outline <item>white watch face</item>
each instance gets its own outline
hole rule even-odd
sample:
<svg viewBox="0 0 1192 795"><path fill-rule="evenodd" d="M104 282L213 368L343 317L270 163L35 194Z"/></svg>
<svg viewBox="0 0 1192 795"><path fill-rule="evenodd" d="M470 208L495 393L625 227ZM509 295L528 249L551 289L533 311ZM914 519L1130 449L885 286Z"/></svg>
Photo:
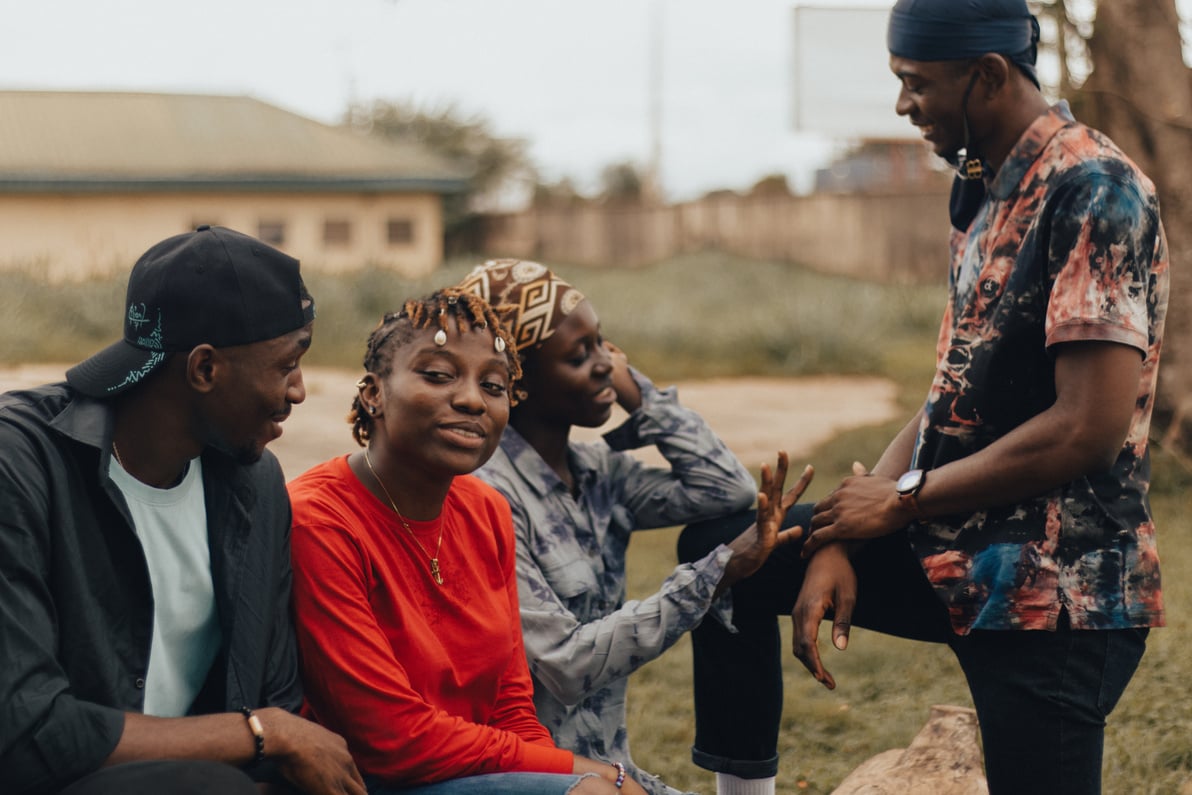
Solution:
<svg viewBox="0 0 1192 795"><path fill-rule="evenodd" d="M900 493L909 493L914 491L919 484L923 475L922 470L912 470L901 475L896 484L896 490Z"/></svg>

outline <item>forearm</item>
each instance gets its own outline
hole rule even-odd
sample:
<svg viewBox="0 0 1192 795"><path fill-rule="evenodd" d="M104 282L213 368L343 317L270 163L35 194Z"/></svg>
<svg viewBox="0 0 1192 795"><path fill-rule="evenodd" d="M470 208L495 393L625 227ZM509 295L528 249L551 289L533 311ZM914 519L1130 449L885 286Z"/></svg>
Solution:
<svg viewBox="0 0 1192 795"><path fill-rule="evenodd" d="M1130 428L1141 371L1141 358L1136 350L1122 345L1090 343L1061 345L1056 364L1057 399L1050 408L1023 423L980 451L932 471L918 497L921 514L927 516L960 513L1014 503L1046 492L1075 479L1110 468L1121 451Z"/></svg>
<svg viewBox="0 0 1192 795"><path fill-rule="evenodd" d="M123 733L116 747L103 765L108 766L141 760L164 759L189 759L218 761L242 767L253 761L256 755L256 741L245 716L239 713L225 713L175 718L161 718L135 713L126 713ZM279 720L279 714L289 715L276 707L254 711L263 726L266 746L265 753L270 756L283 757L289 752L284 729L284 718Z"/></svg>
<svg viewBox="0 0 1192 795"><path fill-rule="evenodd" d="M633 513L637 528L665 527L729 513L749 507L757 496L757 485L749 471L699 415L679 405L672 390L658 391L651 388L645 390L647 398L641 410L632 415L627 422L604 437L610 448L618 453L648 446L654 446L667 462L668 468L646 467L628 455L612 455L607 476L623 482L622 502Z"/></svg>
<svg viewBox="0 0 1192 795"><path fill-rule="evenodd" d="M1104 457L1101 451L1082 443L1071 422L1059 412L1049 411L1037 416L987 447L971 455L931 471L918 497L920 516L927 517L964 513L1013 503L1042 494L1077 478L1105 468Z"/></svg>
<svg viewBox="0 0 1192 795"><path fill-rule="evenodd" d="M722 547L698 561L676 567L657 592L641 600L631 601L597 620L581 623L558 602L533 599L533 589L522 589L522 621L527 651L535 677L557 700L565 704L576 704L590 693L628 675L634 670L656 658L686 632L698 624L707 612L730 553L726 547Z"/></svg>
<svg viewBox="0 0 1192 795"><path fill-rule="evenodd" d="M889 444L876 464L870 469L870 474L877 476L895 479L909 468L913 457L914 448L923 414L917 411Z"/></svg>

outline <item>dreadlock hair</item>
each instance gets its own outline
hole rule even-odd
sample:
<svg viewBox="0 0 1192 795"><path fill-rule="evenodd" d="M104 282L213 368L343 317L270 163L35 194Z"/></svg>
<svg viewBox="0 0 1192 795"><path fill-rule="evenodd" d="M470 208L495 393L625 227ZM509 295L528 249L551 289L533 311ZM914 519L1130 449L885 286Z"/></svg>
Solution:
<svg viewBox="0 0 1192 795"><path fill-rule="evenodd" d="M444 331L448 331L449 319L453 319L456 331L461 333L467 329L490 329L495 337L504 341L504 353L509 366L511 382L509 392L511 404L515 403L513 385L523 374L512 336L502 323L495 309L478 295L452 287L440 289L426 297L407 300L400 311L385 313L369 336L363 362L364 370L384 379L391 374L394 351L411 341L418 332L436 325ZM375 423L357 392L346 419L352 426L353 437L360 446L366 446Z"/></svg>

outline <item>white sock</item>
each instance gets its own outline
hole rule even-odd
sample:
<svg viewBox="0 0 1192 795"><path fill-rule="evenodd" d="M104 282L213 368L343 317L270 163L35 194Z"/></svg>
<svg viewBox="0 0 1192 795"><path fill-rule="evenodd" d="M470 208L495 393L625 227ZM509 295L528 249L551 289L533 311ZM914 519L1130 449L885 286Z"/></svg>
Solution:
<svg viewBox="0 0 1192 795"><path fill-rule="evenodd" d="M776 777L754 779L745 779L728 774L716 773L716 783L718 795L775 795Z"/></svg>

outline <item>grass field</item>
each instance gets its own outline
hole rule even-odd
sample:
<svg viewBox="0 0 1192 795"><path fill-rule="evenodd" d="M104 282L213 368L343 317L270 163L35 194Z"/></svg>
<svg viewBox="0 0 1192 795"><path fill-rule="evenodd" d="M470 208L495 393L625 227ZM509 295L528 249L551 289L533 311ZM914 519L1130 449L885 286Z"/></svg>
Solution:
<svg viewBox="0 0 1192 795"><path fill-rule="evenodd" d="M784 661L785 696L778 791L826 794L863 761L889 748L904 748L923 725L932 704L972 705L962 675L949 650L856 629L851 634L849 650L841 653L820 642L826 664L836 677L837 690L829 692L813 680L790 654ZM1187 499L1188 477L1172 475L1182 471L1176 463L1158 455L1154 507L1158 522L1169 626L1152 632L1138 673L1110 720L1106 742L1104 792L1108 795L1177 795L1183 782L1192 781L1192 713L1186 686L1192 670L1186 650L1192 601L1192 522ZM636 761L673 785L708 794L714 793L714 777L691 764L688 751L694 738L689 645L686 637L659 659L647 665L632 678L628 696L630 737ZM818 468L813 498L844 476L853 457L872 462L898 424L847 433L809 458ZM630 596L643 596L653 592L675 563L673 548L677 529L635 535L630 551ZM790 619L781 619L786 648L790 647Z"/></svg>
<svg viewBox="0 0 1192 795"><path fill-rule="evenodd" d="M867 373L888 376L899 385L907 417L920 403L930 377L935 333L944 293L942 287L890 287L831 277L788 265L751 262L707 252L632 271L558 266L556 270L582 288L597 306L607 335L632 353L634 363L660 380L751 374ZM827 793L851 770L875 753L906 745L925 721L933 703L970 704L963 680L948 650L857 631L846 654L826 649L826 661L839 683L836 692L825 691L788 656L780 784L781 792ZM1169 627L1153 632L1142 667L1110 721L1105 764L1106 795L1171 795L1192 777L1192 710L1187 693L1192 661L1186 652L1192 591L1192 518L1186 497L1192 476L1174 457L1158 452L1154 462L1154 505L1158 523ZM48 285L31 272L6 275L0 298L0 363L77 360L118 337L125 277L98 283ZM689 648L685 640L634 676L630 689L630 730L637 762L678 786L712 794L712 778L689 763L692 723ZM403 281L381 271L364 271L349 278L306 275L319 307L315 345L308 359L313 364L353 367L359 363L365 337L379 316L406 297L458 280L472 264L457 261L423 280ZM852 459L873 462L902 422L843 434L810 457L819 472L808 497L822 495L845 474ZM630 549L630 595L651 594L673 567L676 529L639 534ZM783 622L789 645L789 620Z"/></svg>
<svg viewBox="0 0 1192 795"><path fill-rule="evenodd" d="M664 380L719 375L796 375L816 373L867 373L900 369L896 364L905 347L935 333L939 287L888 287L831 277L788 265L752 262L710 253L679 257L651 268L633 270L556 266L555 270L581 287L599 311L606 335L633 353L635 365ZM5 289L0 292L0 363L73 361L118 338L126 276L85 283L48 284L32 270L5 273ZM398 307L403 299L461 279L474 262L451 262L425 279L404 280L387 271L365 270L348 277L304 274L318 306L315 344L306 360L309 364L351 367L358 365L368 333L384 312Z"/></svg>

